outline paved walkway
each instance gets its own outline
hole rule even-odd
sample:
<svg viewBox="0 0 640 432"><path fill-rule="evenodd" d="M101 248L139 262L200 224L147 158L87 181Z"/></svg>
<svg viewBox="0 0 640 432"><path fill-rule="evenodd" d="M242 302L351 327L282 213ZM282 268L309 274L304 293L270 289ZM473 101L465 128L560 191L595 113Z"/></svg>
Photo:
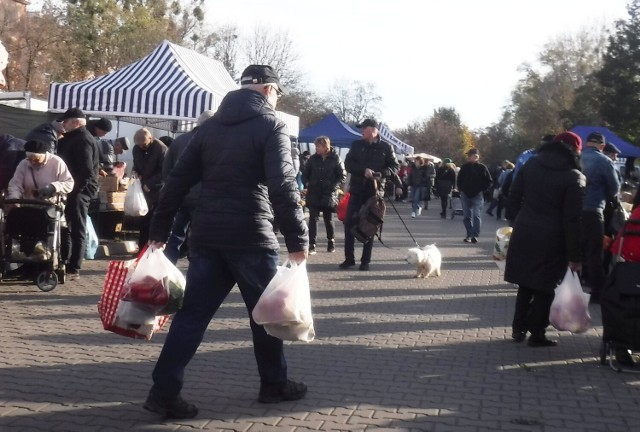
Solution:
<svg viewBox="0 0 640 432"><path fill-rule="evenodd" d="M341 233L336 254L326 253L323 241L318 245L319 253L310 258L309 267L317 339L309 344L293 343L286 347L290 377L307 382L310 391L304 400L264 406L255 401L259 385L245 309L237 290L233 291L211 324L202 346L188 369L183 395L201 408L197 419L167 423L140 408L151 383L150 375L167 331L163 331L150 342L131 340L102 330L96 309L108 260L87 262L80 281L60 285L53 291L45 294L32 285L0 284L0 432L35 431L296 431L631 431L640 428L638 375L616 373L598 363L601 328L599 308L591 306L594 328L581 336L550 329L550 336L560 339L558 347L533 349L510 341L510 323L516 291L504 281L491 257L494 231L502 224L487 216L479 244L465 244L461 218L442 220L433 207L418 219L404 218L420 244L436 242L443 252L443 276L420 281L412 278L414 270L404 262L405 250L413 244L391 207L382 237L389 249L376 244L370 272L342 271L336 267L343 260ZM403 216L411 213L407 203L398 205Z"/></svg>

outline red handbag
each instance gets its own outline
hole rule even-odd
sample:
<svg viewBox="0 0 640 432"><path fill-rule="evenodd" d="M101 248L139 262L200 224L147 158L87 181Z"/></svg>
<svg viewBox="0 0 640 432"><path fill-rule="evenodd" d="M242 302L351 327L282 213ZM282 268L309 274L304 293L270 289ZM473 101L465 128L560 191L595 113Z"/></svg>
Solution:
<svg viewBox="0 0 640 432"><path fill-rule="evenodd" d="M336 209L337 216L340 221L344 222L346 219L348 205L350 197L350 192L346 192L340 201Z"/></svg>
<svg viewBox="0 0 640 432"><path fill-rule="evenodd" d="M169 319L169 315L155 316L153 310L147 310L132 302L122 301L125 283L130 272L134 270L138 261L145 251L145 247L136 260L124 261L111 261L106 276L102 294L98 303L98 310L104 329L127 337L150 340L153 334L161 329Z"/></svg>

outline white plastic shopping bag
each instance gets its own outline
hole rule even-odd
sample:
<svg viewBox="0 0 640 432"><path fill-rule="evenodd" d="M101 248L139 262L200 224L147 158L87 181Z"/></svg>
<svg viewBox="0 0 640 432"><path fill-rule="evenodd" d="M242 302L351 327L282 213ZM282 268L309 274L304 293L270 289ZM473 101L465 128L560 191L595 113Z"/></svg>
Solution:
<svg viewBox="0 0 640 432"><path fill-rule="evenodd" d="M86 225L86 242L85 259L93 260L97 251L99 244L99 240L97 234L95 230L90 216L87 216Z"/></svg>
<svg viewBox="0 0 640 432"><path fill-rule="evenodd" d="M181 272L167 259L162 250L149 246L140 257L136 267L124 284L122 300L126 302L133 302L141 306L145 306L157 315L167 315L177 312L182 306L186 281Z"/></svg>
<svg viewBox="0 0 640 432"><path fill-rule="evenodd" d="M496 239L494 247L493 256L494 260L505 260L507 255L510 238L512 231L512 227L501 227L496 232Z"/></svg>
<svg viewBox="0 0 640 432"><path fill-rule="evenodd" d="M275 337L285 340L310 342L314 339L315 335L311 310L311 303L309 282L305 262L298 264L287 260L282 266L278 266L277 272L263 292L252 313L253 319L259 324L264 326L267 333Z"/></svg>
<svg viewBox="0 0 640 432"><path fill-rule="evenodd" d="M590 295L583 292L580 282L578 274L568 268L564 278L560 285L555 290L555 296L550 309L550 323L558 330L570 331L574 333L581 333L587 331L590 327L591 323L591 319L588 308Z"/></svg>
<svg viewBox="0 0 640 432"><path fill-rule="evenodd" d="M143 191L140 179L135 179L129 186L125 195L124 210L124 214L128 216L145 216L148 212L148 206Z"/></svg>

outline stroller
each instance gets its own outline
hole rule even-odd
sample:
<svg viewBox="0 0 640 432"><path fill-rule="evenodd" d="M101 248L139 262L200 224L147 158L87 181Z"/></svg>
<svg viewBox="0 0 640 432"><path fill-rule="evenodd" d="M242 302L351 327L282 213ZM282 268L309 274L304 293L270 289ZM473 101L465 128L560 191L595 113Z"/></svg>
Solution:
<svg viewBox="0 0 640 432"><path fill-rule="evenodd" d="M602 365L607 364L607 358L610 367L621 373L621 368L615 365L613 360L616 349L624 349L634 351L640 350L640 219L629 219L620 231L617 239L612 248L614 255L613 267L601 295L601 303L603 330L603 338L600 350L600 360Z"/></svg>
<svg viewBox="0 0 640 432"><path fill-rule="evenodd" d="M451 195L450 204L451 214L450 219L454 219L455 215L463 215L462 203L460 195L460 192L457 190L453 190Z"/></svg>
<svg viewBox="0 0 640 432"><path fill-rule="evenodd" d="M3 201L5 205L11 204L16 205L8 214L0 213L0 281L6 278L11 264L21 264L35 269L35 275L34 281L40 290L47 292L53 290L59 282L64 284L65 278L65 267L61 255L61 227L63 211L60 196L55 204L47 201L27 199L10 199Z"/></svg>

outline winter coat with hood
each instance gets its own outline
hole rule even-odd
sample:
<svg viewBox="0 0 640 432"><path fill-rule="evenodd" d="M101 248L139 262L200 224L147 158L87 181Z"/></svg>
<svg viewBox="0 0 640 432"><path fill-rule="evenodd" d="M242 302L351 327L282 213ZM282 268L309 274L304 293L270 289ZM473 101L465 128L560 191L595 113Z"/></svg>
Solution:
<svg viewBox="0 0 640 432"><path fill-rule="evenodd" d="M541 147L538 154L527 162L521 169L511 185L507 203L508 219L515 220L506 261L504 280L533 289L550 292L554 290L567 271L568 262L581 262L580 235L580 221L586 182L585 176L580 172L579 156L564 143L554 142Z"/></svg>
<svg viewBox="0 0 640 432"><path fill-rule="evenodd" d="M302 178L303 183L307 189L305 201L307 207L326 208L336 208L338 201L337 192L339 188L344 182L346 178L346 173L343 164L335 151L332 147L324 159L320 154L315 154L311 156L305 165Z"/></svg>
<svg viewBox="0 0 640 432"><path fill-rule="evenodd" d="M274 212L289 253L308 249L308 234L303 214L292 160L289 133L284 123L276 118L274 109L262 94L247 88L227 93L215 115L200 127L169 174L151 224L149 239L166 242L169 236L174 216L184 197L191 187L201 180L202 184L197 207L192 215L190 253L195 256L205 254L212 250L229 249L278 250L279 244L273 229Z"/></svg>

